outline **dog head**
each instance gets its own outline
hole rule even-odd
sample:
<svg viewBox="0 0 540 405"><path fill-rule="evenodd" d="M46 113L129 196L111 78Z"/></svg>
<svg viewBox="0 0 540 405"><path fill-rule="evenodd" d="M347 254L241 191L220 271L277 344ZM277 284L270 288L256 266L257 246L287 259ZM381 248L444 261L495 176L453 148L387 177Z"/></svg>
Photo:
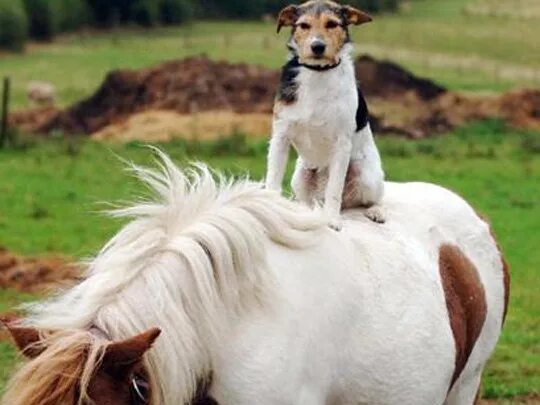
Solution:
<svg viewBox="0 0 540 405"><path fill-rule="evenodd" d="M278 18L278 33L284 25L292 27L292 33L288 48L297 55L301 63L321 66L334 64L339 62L339 55L344 46L350 42L348 27L352 25L359 25L373 20L368 14L351 6L341 5L329 0L312 0L300 5L290 5L281 11Z"/></svg>

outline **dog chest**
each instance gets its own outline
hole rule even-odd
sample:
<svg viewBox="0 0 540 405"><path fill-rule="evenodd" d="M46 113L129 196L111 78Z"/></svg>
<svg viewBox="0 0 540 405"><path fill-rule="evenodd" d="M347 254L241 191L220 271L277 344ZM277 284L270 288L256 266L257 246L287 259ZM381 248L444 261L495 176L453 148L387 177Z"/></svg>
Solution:
<svg viewBox="0 0 540 405"><path fill-rule="evenodd" d="M358 96L353 66L343 62L342 66L330 71L319 72L299 67L296 76L288 75L290 90L294 90L294 95L288 103L282 102L279 106L274 119L282 128L286 128L285 132L302 157L317 166L325 165L340 137L351 137L356 130L356 118L358 106ZM282 94L292 95L290 91Z"/></svg>

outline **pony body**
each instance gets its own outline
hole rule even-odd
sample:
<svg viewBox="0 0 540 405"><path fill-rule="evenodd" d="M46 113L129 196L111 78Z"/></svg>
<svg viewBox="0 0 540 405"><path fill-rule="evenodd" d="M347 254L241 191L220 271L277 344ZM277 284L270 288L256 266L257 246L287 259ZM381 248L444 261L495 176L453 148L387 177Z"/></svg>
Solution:
<svg viewBox="0 0 540 405"><path fill-rule="evenodd" d="M481 372L495 345L501 329L504 300L502 261L488 227L460 197L440 187L421 183L386 183L387 224L374 224L359 211L345 212L343 232L329 230L324 216L250 182L216 181L205 167L187 176L162 154L161 172L134 167L135 172L156 192L157 197L115 213L133 218L90 264L88 278L72 290L49 301L29 308L28 326L52 330L97 328L112 340L124 339L156 326L163 330L144 360L152 386L152 404L178 405L192 401L199 382L206 381L210 395L220 404L408 404L470 404L478 388ZM456 363L456 345L440 276L439 251L444 243L458 247L475 266L484 288L487 311L482 330L456 382L452 384Z"/></svg>

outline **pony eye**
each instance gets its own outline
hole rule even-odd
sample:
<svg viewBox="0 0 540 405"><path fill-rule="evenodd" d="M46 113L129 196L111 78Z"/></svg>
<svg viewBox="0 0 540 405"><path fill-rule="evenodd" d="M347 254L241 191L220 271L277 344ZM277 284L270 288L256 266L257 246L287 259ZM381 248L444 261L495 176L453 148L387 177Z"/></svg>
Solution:
<svg viewBox="0 0 540 405"><path fill-rule="evenodd" d="M329 29L334 29L338 27L340 25L335 21L328 21L326 24L326 28Z"/></svg>
<svg viewBox="0 0 540 405"><path fill-rule="evenodd" d="M149 399L149 384L140 377L136 376L131 379L131 393L134 404L147 404Z"/></svg>
<svg viewBox="0 0 540 405"><path fill-rule="evenodd" d="M306 30L310 29L312 27L307 23L300 23L299 26L301 29Z"/></svg>

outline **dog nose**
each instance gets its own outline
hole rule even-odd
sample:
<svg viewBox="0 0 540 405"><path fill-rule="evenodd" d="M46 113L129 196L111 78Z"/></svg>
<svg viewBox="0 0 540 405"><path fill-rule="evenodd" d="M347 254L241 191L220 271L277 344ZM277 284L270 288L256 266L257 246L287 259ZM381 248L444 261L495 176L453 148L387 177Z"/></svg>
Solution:
<svg viewBox="0 0 540 405"><path fill-rule="evenodd" d="M326 47L325 43L319 40L315 40L311 45L311 48L314 55L318 56L322 56L324 53L326 49Z"/></svg>

